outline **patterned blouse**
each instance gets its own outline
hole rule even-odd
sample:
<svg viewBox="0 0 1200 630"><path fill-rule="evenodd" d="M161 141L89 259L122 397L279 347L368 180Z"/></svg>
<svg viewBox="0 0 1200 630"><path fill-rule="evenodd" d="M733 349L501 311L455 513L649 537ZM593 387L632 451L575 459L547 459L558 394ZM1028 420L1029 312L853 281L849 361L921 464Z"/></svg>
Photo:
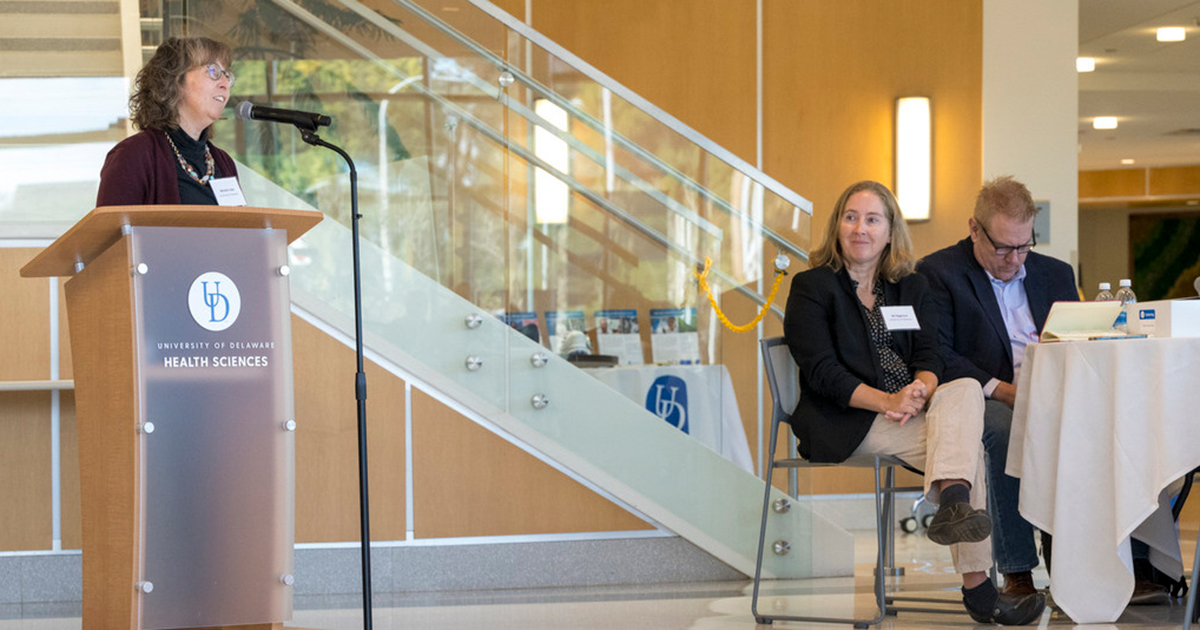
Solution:
<svg viewBox="0 0 1200 630"><path fill-rule="evenodd" d="M871 340L883 370L883 390L888 393L896 393L912 382L913 376L907 365L893 348L893 339L884 322L881 309L885 305L884 282L878 278L873 286L874 304L869 310L860 300L860 306L863 310L869 326ZM851 283L857 292L858 283L851 278Z"/></svg>

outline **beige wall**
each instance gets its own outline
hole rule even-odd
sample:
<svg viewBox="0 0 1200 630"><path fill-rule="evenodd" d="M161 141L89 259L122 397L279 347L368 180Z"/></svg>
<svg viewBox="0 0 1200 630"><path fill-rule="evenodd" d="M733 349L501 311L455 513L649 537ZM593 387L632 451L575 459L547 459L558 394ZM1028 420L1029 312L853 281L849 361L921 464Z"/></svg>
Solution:
<svg viewBox="0 0 1200 630"><path fill-rule="evenodd" d="M1099 282L1110 282L1114 293L1120 278L1131 278L1131 271L1128 222L1129 208L1113 208L1091 209L1081 208L1079 212L1079 250L1080 268L1079 281L1084 298L1091 299L1097 294Z"/></svg>

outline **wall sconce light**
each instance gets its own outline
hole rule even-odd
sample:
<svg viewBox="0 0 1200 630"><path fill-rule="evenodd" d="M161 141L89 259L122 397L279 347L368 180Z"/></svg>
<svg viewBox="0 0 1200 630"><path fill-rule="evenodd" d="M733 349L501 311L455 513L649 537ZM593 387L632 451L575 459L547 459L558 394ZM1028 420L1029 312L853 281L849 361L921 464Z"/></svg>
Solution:
<svg viewBox="0 0 1200 630"><path fill-rule="evenodd" d="M1077 57L1076 64L1077 72L1082 73L1091 72L1095 71L1096 61L1094 57Z"/></svg>
<svg viewBox="0 0 1200 630"><path fill-rule="evenodd" d="M536 167L534 175L534 199L535 221L540 224L566 224L568 219L570 192L566 183L543 169ZM537 157L563 174L569 173L569 149L567 143L540 124L534 129L534 152ZM568 114L563 108L546 99L540 99L535 102L535 111L545 122L562 131L568 131Z"/></svg>
<svg viewBox="0 0 1200 630"><path fill-rule="evenodd" d="M931 118L930 99L926 97L901 97L896 102L896 148L895 161L897 198L904 218L909 221L929 220L931 212L932 169L931 150Z"/></svg>
<svg viewBox="0 0 1200 630"><path fill-rule="evenodd" d="M1098 116L1093 118L1093 128L1097 130L1109 130L1118 128L1118 119L1114 116Z"/></svg>
<svg viewBox="0 0 1200 630"><path fill-rule="evenodd" d="M1172 27L1161 27L1156 30L1156 39L1160 42L1181 42L1186 40L1186 29L1183 27L1174 26Z"/></svg>

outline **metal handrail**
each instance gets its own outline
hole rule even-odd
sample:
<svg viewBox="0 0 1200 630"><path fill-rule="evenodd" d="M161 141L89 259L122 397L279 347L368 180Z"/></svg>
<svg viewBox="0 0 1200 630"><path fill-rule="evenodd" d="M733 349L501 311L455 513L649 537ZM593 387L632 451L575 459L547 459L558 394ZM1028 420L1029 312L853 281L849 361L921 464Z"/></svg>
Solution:
<svg viewBox="0 0 1200 630"><path fill-rule="evenodd" d="M23 381L0 381L0 391L7 392L39 391L74 390L74 380L25 380Z"/></svg>

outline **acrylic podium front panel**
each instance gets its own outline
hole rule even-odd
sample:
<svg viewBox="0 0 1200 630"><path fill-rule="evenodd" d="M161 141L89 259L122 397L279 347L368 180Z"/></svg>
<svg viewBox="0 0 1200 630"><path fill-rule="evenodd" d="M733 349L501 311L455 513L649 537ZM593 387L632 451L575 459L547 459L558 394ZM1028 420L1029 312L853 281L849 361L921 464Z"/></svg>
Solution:
<svg viewBox="0 0 1200 630"><path fill-rule="evenodd" d="M135 311L141 333L138 342L142 517L140 578L142 628L153 629L280 622L291 618L294 493L292 366L286 240L283 230L135 227L131 231Z"/></svg>

